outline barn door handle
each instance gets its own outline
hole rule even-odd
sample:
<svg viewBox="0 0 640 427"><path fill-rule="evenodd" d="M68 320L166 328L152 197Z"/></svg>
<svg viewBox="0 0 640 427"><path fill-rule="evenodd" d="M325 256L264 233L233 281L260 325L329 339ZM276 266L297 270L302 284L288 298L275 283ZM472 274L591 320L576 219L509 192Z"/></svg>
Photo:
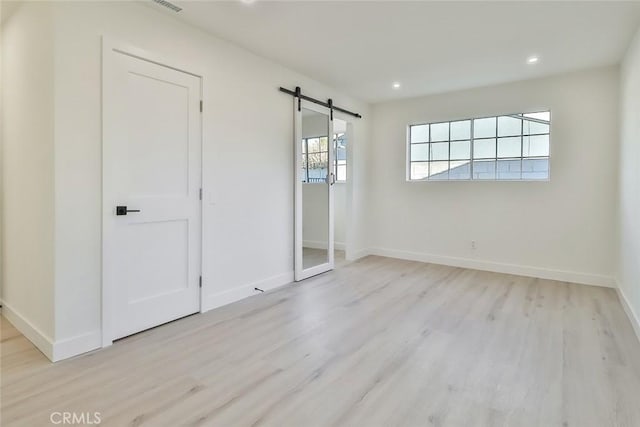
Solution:
<svg viewBox="0 0 640 427"><path fill-rule="evenodd" d="M127 206L116 206L116 214L117 216L126 215L129 213L142 212L138 209L128 209Z"/></svg>

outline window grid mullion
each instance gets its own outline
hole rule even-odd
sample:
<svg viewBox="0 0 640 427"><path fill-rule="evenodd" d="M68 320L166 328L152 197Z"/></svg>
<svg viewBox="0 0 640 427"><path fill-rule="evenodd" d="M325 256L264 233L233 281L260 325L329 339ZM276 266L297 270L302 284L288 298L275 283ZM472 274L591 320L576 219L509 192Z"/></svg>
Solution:
<svg viewBox="0 0 640 427"><path fill-rule="evenodd" d="M498 160L498 118L496 115L495 122L495 142L496 142L495 147L495 151L494 170L494 179L498 180L498 168L497 164Z"/></svg>
<svg viewBox="0 0 640 427"><path fill-rule="evenodd" d="M427 148L428 150L428 154L427 159L428 157L427 168L427 179L431 181L431 167L432 153L431 146L432 148L431 141L431 124L429 124L428 129L429 133L428 138L429 144Z"/></svg>
<svg viewBox="0 0 640 427"><path fill-rule="evenodd" d="M474 180L474 148L475 142L474 129L474 125L475 119L471 119L471 136L470 134L471 141L470 163L470 180Z"/></svg>
<svg viewBox="0 0 640 427"><path fill-rule="evenodd" d="M338 180L338 145L339 143L338 134L335 134L335 156L334 160L335 170L335 178L337 182Z"/></svg>
<svg viewBox="0 0 640 427"><path fill-rule="evenodd" d="M447 172L448 180L450 180L451 164L451 121L447 124L449 125L448 140L448 167Z"/></svg>
<svg viewBox="0 0 640 427"><path fill-rule="evenodd" d="M523 175L524 157L524 146L523 142L524 136L524 120L520 120L521 128L521 133L520 137L521 141L521 146L520 167L520 179L522 180Z"/></svg>

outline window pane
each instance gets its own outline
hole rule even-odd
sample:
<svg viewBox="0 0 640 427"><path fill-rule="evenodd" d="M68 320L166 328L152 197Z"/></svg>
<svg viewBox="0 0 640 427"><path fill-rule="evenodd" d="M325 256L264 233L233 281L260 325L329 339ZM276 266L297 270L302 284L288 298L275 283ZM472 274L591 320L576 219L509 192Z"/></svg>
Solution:
<svg viewBox="0 0 640 427"><path fill-rule="evenodd" d="M303 139L302 142L302 153L306 153L306 148L307 144L305 139Z"/></svg>
<svg viewBox="0 0 640 427"><path fill-rule="evenodd" d="M534 134L542 134L549 133L549 125L531 121L525 120L523 122L523 135Z"/></svg>
<svg viewBox="0 0 640 427"><path fill-rule="evenodd" d="M471 122L472 121L468 120L463 121L451 122L451 140L463 140L470 139L470 134Z"/></svg>
<svg viewBox="0 0 640 427"><path fill-rule="evenodd" d="M334 139L335 157L334 159L336 178L337 181L346 181L347 147L347 141L345 133L340 132L335 134L334 135Z"/></svg>
<svg viewBox="0 0 640 427"><path fill-rule="evenodd" d="M449 122L445 123L431 124L431 142L438 141L447 141L449 138Z"/></svg>
<svg viewBox="0 0 640 427"><path fill-rule="evenodd" d="M521 157L521 137L513 137L511 138L498 138L498 158Z"/></svg>
<svg viewBox="0 0 640 427"><path fill-rule="evenodd" d="M321 137L320 139L319 137L320 145L320 151L328 151L328 138L326 137Z"/></svg>
<svg viewBox="0 0 640 427"><path fill-rule="evenodd" d="M448 160L449 156L449 142L443 143L431 143L431 156L430 160Z"/></svg>
<svg viewBox="0 0 640 427"><path fill-rule="evenodd" d="M490 118L478 119L474 119L474 138L496 137L496 120L495 116Z"/></svg>
<svg viewBox="0 0 640 427"><path fill-rule="evenodd" d="M425 125L418 125L410 127L410 139L411 143L425 142L429 142L429 124Z"/></svg>
<svg viewBox="0 0 640 427"><path fill-rule="evenodd" d="M538 136L527 136L523 137L523 157L544 157L549 156L549 135L542 135Z"/></svg>
<svg viewBox="0 0 640 427"><path fill-rule="evenodd" d="M495 179L496 160L483 160L481 161L473 161L473 179L484 180L491 180Z"/></svg>
<svg viewBox="0 0 640 427"><path fill-rule="evenodd" d="M535 180L545 180L549 178L549 159L523 159L522 164L522 179Z"/></svg>
<svg viewBox="0 0 640 427"><path fill-rule="evenodd" d="M521 159L515 160L498 160L497 165L497 179L512 180L521 180Z"/></svg>
<svg viewBox="0 0 640 427"><path fill-rule="evenodd" d="M311 182L313 182L312 178L322 178L326 177L327 173L328 159L328 153L318 153L312 154L311 152L308 156L308 161L309 177Z"/></svg>
<svg viewBox="0 0 640 427"><path fill-rule="evenodd" d="M478 139L474 141L474 159L485 158L496 158L496 139Z"/></svg>
<svg viewBox="0 0 640 427"><path fill-rule="evenodd" d="M320 168L309 168L308 173L308 182L314 183L315 182L323 182L327 175L327 173L326 169Z"/></svg>
<svg viewBox="0 0 640 427"><path fill-rule="evenodd" d="M498 136L517 136L521 135L521 130L522 120L511 117L506 116L498 117Z"/></svg>
<svg viewBox="0 0 640 427"><path fill-rule="evenodd" d="M429 160L428 156L429 156L429 143L425 144L412 144L410 148L411 148L411 155L410 157L411 161L425 161Z"/></svg>
<svg viewBox="0 0 640 427"><path fill-rule="evenodd" d="M308 141L308 149L310 153L317 152L321 151L320 150L320 145L319 138L309 138Z"/></svg>
<svg viewBox="0 0 640 427"><path fill-rule="evenodd" d="M448 175L449 163L448 161L437 161L430 163L430 174L429 179L434 180L444 180L448 179Z"/></svg>
<svg viewBox="0 0 640 427"><path fill-rule="evenodd" d="M411 165L411 171L410 178L413 179L423 179L428 177L428 162L412 162Z"/></svg>
<svg viewBox="0 0 640 427"><path fill-rule="evenodd" d="M341 160L347 159L346 158L346 138L344 134L340 133L341 134L336 134L334 140L334 144L336 151L335 150L336 155L336 159Z"/></svg>
<svg viewBox="0 0 640 427"><path fill-rule="evenodd" d="M471 178L470 171L470 161L450 161L449 178L451 180L467 180Z"/></svg>
<svg viewBox="0 0 640 427"><path fill-rule="evenodd" d="M451 142L451 160L461 160L470 159L470 141L458 141L456 142Z"/></svg>
<svg viewBox="0 0 640 427"><path fill-rule="evenodd" d="M318 165L320 168L327 169L328 165L328 152L323 152L316 155L315 156L317 159L319 155L319 160L320 164ZM312 156L311 154L310 157Z"/></svg>

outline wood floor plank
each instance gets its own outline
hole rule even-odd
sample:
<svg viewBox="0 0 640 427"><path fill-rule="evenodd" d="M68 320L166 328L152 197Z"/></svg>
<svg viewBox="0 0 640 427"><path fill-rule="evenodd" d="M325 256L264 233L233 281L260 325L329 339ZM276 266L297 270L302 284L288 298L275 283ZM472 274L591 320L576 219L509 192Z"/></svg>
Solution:
<svg viewBox="0 0 640 427"><path fill-rule="evenodd" d="M402 426L640 426L640 345L614 291L610 289L370 256L349 264L338 258L336 270L202 314L191 316L116 342L113 346L52 365L6 319L1 319L0 360L1 425L6 426L47 426L51 411L101 412L102 425L113 426Z"/></svg>

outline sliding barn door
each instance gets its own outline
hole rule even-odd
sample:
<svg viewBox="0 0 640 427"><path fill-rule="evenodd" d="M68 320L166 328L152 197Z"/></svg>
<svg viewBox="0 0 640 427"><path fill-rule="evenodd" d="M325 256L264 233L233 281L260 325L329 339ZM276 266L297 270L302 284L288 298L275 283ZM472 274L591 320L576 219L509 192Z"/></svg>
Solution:
<svg viewBox="0 0 640 427"><path fill-rule="evenodd" d="M295 146L295 279L297 281L334 269L334 228L333 191L335 182L333 121L328 109L294 98Z"/></svg>

